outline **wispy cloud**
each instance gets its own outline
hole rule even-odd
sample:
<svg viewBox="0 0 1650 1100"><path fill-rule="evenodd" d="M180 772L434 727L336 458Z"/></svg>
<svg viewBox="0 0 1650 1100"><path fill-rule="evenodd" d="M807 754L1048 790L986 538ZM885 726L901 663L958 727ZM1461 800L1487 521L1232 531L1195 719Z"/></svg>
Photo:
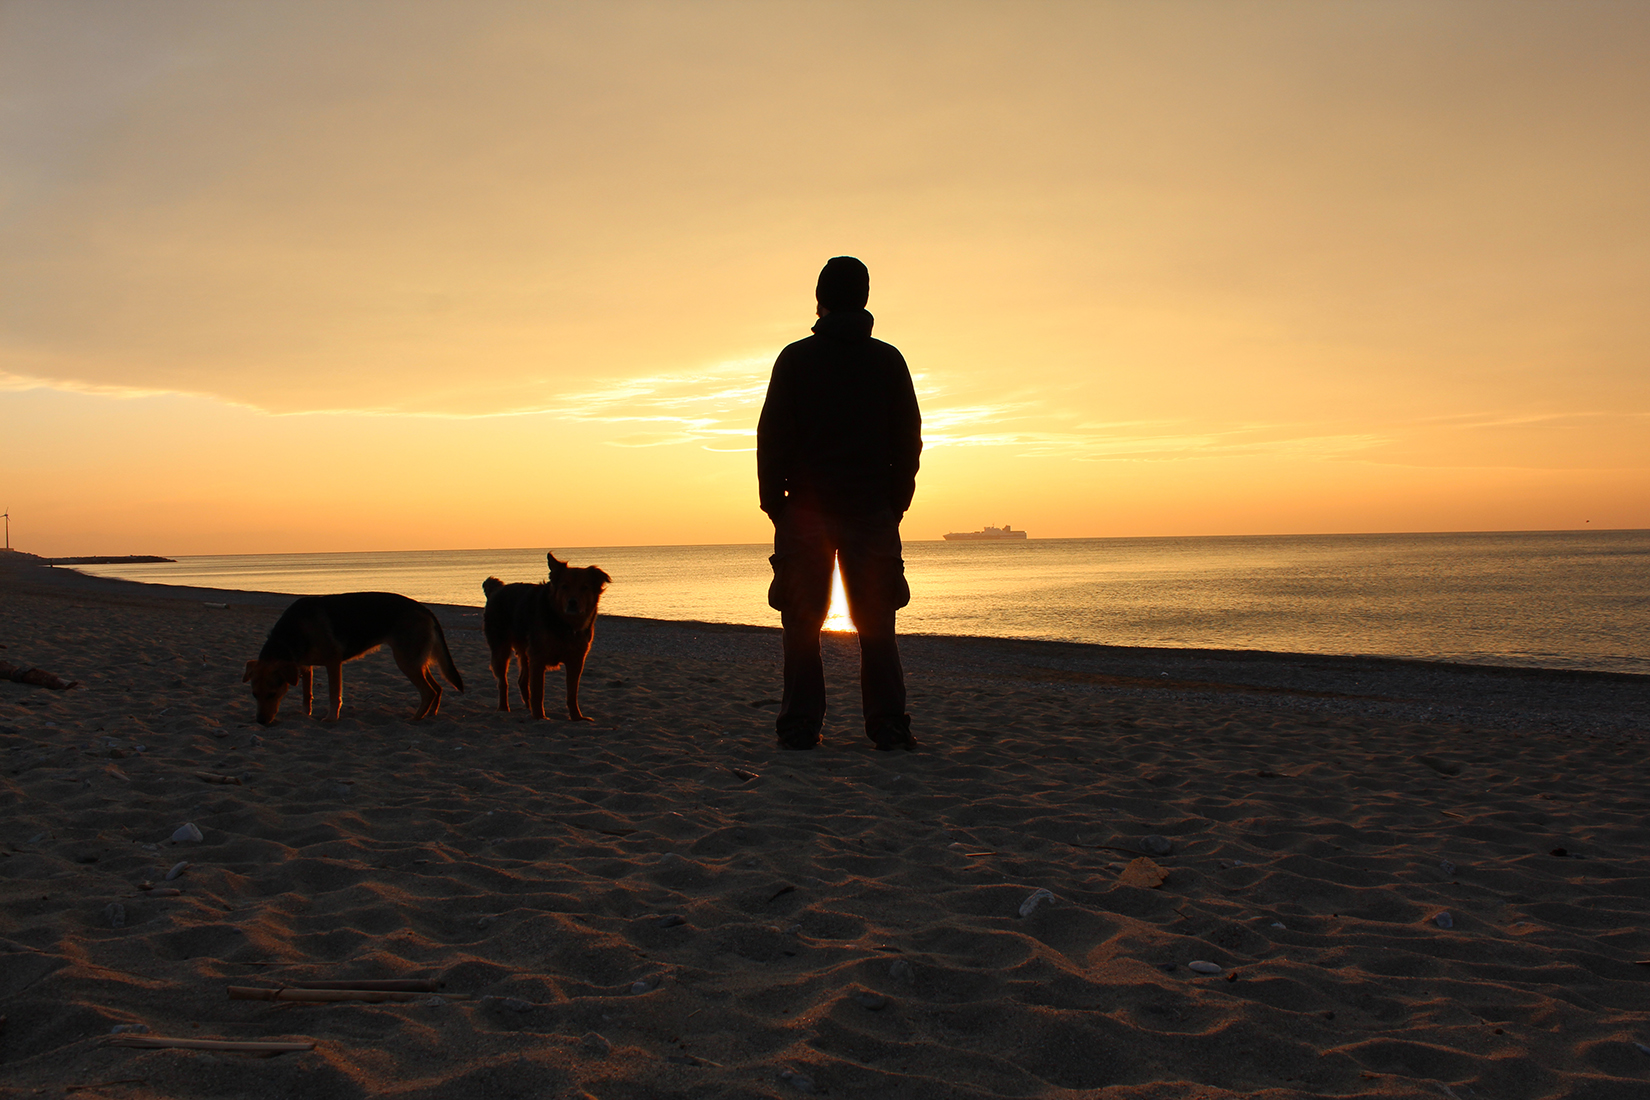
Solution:
<svg viewBox="0 0 1650 1100"><path fill-rule="evenodd" d="M1362 458L1374 462L1410 464L1417 446L1432 454L1440 431L1464 446L1488 433L1622 430L1650 419L1650 414L1588 411L1552 412L1479 410L1382 424L1303 422L1259 423L1210 423L1171 418L1106 421L1080 419L1081 414L1043 395L1018 393L997 401L971 401L920 375L916 379L923 411L925 449L989 446L1019 457L1096 461L1176 461L1269 456L1288 458ZM694 446L713 452L753 452L757 423L767 384L769 361L765 356L735 359L695 370L605 380L589 388L564 392L528 405L476 412L383 408L340 408L281 413L216 394L166 388L113 385L0 371L0 393L45 389L112 400L178 398L209 401L275 416L347 416L461 420L534 416L612 426L603 441L620 449Z"/></svg>
<svg viewBox="0 0 1650 1100"><path fill-rule="evenodd" d="M998 402L949 402L944 388L918 375L926 449L963 446L1004 448L1027 457L1061 457L1080 460L1163 460L1273 454L1328 457L1364 451L1390 441L1387 435L1365 432L1325 432L1320 425L1254 424L1199 431L1188 423L1171 419L1065 424L1071 417L1052 409L1045 398L1020 395ZM578 420L630 426L637 429L607 440L612 446L649 447L694 443L713 451L753 450L756 423L767 384L767 359L746 359L687 374L655 375L613 381L589 390L561 394L553 403L552 414Z"/></svg>
<svg viewBox="0 0 1650 1100"><path fill-rule="evenodd" d="M677 374L657 374L610 381L591 389L559 394L544 411L551 415L572 420L641 428L606 440L610 445L622 447L650 447L694 443L713 451L746 451L754 449L755 425L766 388L768 360L762 357L726 361L709 368Z"/></svg>

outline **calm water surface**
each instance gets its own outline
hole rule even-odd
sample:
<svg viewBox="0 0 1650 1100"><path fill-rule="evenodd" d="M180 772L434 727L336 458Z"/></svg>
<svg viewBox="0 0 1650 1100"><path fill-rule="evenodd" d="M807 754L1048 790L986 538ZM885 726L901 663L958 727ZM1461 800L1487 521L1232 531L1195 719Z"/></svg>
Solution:
<svg viewBox="0 0 1650 1100"><path fill-rule="evenodd" d="M1062 640L1106 644L1396 656L1483 663L1650 673L1650 531L1042 540L1008 543L906 542L905 554L914 601L900 617L901 631ZM374 589L401 592L426 602L480 606L482 579L541 580L545 574L543 549L205 556L158 564L81 567L87 572L151 582L296 593ZM769 546L755 545L554 548L575 565L598 564L615 578L602 606L610 614L777 626L779 616L765 605Z"/></svg>

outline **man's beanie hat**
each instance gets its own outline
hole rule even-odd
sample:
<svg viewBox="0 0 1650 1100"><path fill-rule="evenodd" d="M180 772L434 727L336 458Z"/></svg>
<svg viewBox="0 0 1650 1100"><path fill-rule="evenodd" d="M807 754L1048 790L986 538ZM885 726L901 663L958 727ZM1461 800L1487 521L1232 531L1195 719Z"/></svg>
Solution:
<svg viewBox="0 0 1650 1100"><path fill-rule="evenodd" d="M859 260L848 256L838 256L829 260L820 273L816 288L816 298L819 305L831 310L864 308L868 300L869 282L868 268Z"/></svg>

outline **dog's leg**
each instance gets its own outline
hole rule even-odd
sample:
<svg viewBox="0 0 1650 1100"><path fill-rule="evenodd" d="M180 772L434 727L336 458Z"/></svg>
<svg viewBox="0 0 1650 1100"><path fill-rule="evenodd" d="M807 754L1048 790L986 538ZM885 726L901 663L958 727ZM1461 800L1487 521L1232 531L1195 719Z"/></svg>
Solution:
<svg viewBox="0 0 1650 1100"><path fill-rule="evenodd" d="M566 702L569 719L575 721L594 721L581 713L577 700L578 690L586 654L581 652L570 656L565 663L566 673Z"/></svg>
<svg viewBox="0 0 1650 1100"><path fill-rule="evenodd" d="M326 664L329 696L329 721L335 721L340 717L342 694L342 661Z"/></svg>
<svg viewBox="0 0 1650 1100"><path fill-rule="evenodd" d="M510 692L509 669L512 653L508 646L491 651L490 667L498 688L498 709L505 712L510 711Z"/></svg>
<svg viewBox="0 0 1650 1100"><path fill-rule="evenodd" d="M526 685L530 690L529 711L535 719L542 719L546 717L543 704L545 665L541 659L530 657Z"/></svg>
<svg viewBox="0 0 1650 1100"><path fill-rule="evenodd" d="M397 665L409 679L418 691L420 696L420 704L413 717L417 720L432 715L439 704L440 688L431 689L427 665L421 661L399 652L393 652L394 658Z"/></svg>
<svg viewBox="0 0 1650 1100"><path fill-rule="evenodd" d="M312 716L314 671L313 666L305 666L299 668L300 679L303 697L303 703L306 716Z"/></svg>
<svg viewBox="0 0 1650 1100"><path fill-rule="evenodd" d="M517 651L518 670L519 674L518 686L523 705L531 712L533 704L530 688L531 679L530 674L531 659L527 649ZM541 668L539 676L543 677Z"/></svg>
<svg viewBox="0 0 1650 1100"><path fill-rule="evenodd" d="M433 718L438 715L441 703L443 692L440 682L427 666L423 671L426 683L432 692L434 697L425 716Z"/></svg>

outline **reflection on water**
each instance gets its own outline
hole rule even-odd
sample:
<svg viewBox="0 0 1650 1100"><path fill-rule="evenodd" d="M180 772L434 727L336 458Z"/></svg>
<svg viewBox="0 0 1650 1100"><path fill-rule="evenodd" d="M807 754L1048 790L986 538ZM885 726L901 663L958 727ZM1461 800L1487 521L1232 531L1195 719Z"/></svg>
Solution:
<svg viewBox="0 0 1650 1100"><path fill-rule="evenodd" d="M1650 672L1650 532L1590 532L1042 540L1009 543L907 542L905 552L913 599L899 619L901 631L1052 639L1122 645L1388 655L1516 665ZM85 571L158 582L285 592L317 592L371 589L398 591L427 602L481 605L481 579L538 580L545 577L544 551L553 549L576 565L600 565L615 578L602 603L604 613L777 626L778 614L766 605L769 547L759 545L577 548L196 557L171 563L85 567Z"/></svg>
<svg viewBox="0 0 1650 1100"><path fill-rule="evenodd" d="M841 571L840 562L836 561L833 566L831 601L823 629L828 631L843 632L855 632L855 627L849 615Z"/></svg>

